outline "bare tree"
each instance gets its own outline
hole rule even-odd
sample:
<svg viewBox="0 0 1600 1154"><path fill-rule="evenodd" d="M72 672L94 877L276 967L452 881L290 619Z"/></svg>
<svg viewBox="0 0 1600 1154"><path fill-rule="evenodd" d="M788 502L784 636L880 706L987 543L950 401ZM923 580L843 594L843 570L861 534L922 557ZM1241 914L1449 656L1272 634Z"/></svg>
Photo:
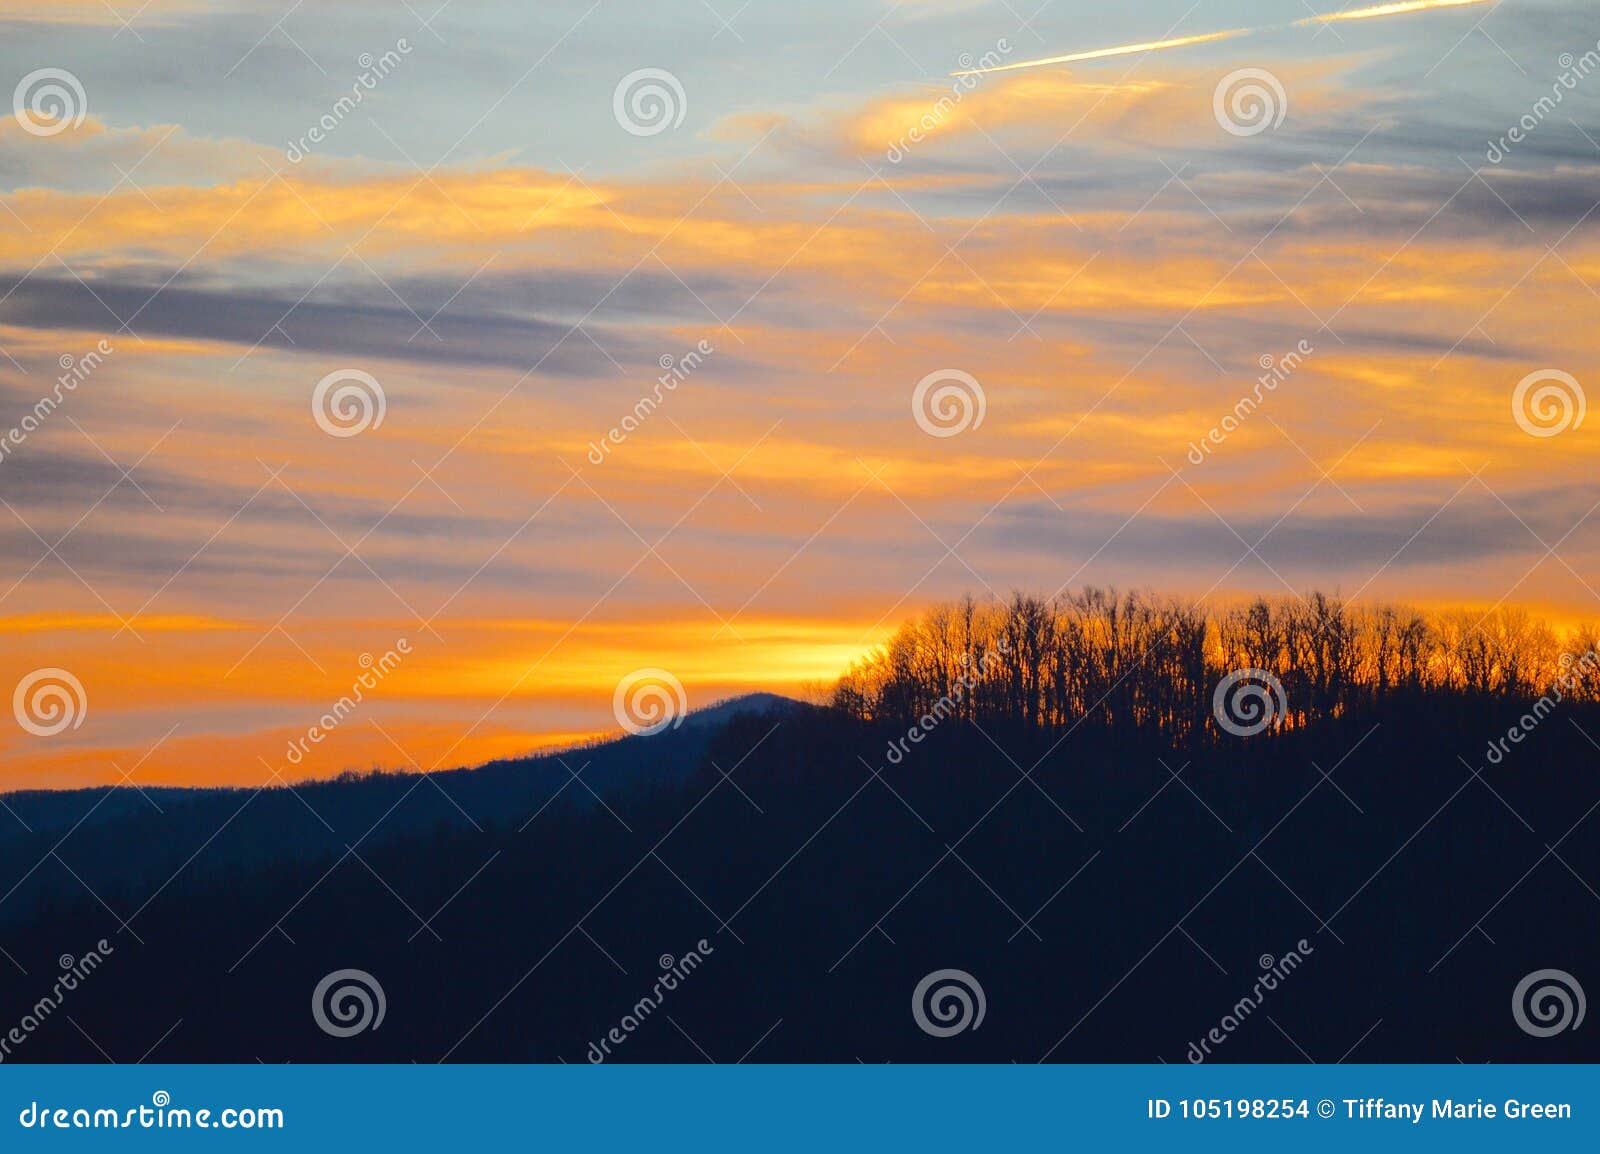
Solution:
<svg viewBox="0 0 1600 1154"><path fill-rule="evenodd" d="M843 674L832 694L833 706L860 719L947 719L1055 730L1082 724L1152 730L1180 741L1214 730L1210 723L1211 693L1220 678L1234 669L1261 669L1282 681L1289 704L1288 725L1298 726L1371 708L1399 695L1433 692L1512 697L1534 696L1558 684L1564 696L1600 702L1600 629L1587 626L1563 641L1554 629L1521 609L1500 607L1484 615L1460 610L1428 615L1407 606L1351 607L1341 598L1314 591L1303 597L1263 598L1209 613L1194 601L1092 587L1048 601L1017 591L1005 602L972 599L933 607Z"/></svg>

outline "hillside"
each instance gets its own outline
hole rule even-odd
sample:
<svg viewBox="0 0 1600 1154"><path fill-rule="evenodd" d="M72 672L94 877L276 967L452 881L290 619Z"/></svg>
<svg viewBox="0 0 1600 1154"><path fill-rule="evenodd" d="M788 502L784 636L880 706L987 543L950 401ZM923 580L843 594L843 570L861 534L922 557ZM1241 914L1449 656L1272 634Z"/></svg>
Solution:
<svg viewBox="0 0 1600 1154"><path fill-rule="evenodd" d="M1483 766L1480 751L1522 708L1514 701L1425 696L1397 709L1180 749L1135 725L1065 733L948 721L897 763L886 757L898 727L790 705L562 755L422 777L359 777L289 790L162 796L162 808L8 841L4 944L16 964L0 1014L19 1019L49 986L63 953L79 957L102 937L114 951L63 1009L77 1022L47 1021L8 1060L134 1060L153 1046L162 1061L580 1061L617 1027L607 1061L760 1061L1180 1061L1292 950L1299 966L1212 1047L1211 1060L1594 1060L1593 1029L1536 1039L1516 1027L1507 1002L1522 976L1551 966L1580 974L1594 956L1600 905L1583 879L1600 873L1594 706L1575 706L1542 725L1501 765ZM910 1002L921 979L945 968L966 971L986 992L982 1024L946 1038L919 1029ZM336 1038L307 1009L319 981L353 968L381 984L386 1012L378 1028ZM691 953L699 964L639 1015L635 1009Z"/></svg>

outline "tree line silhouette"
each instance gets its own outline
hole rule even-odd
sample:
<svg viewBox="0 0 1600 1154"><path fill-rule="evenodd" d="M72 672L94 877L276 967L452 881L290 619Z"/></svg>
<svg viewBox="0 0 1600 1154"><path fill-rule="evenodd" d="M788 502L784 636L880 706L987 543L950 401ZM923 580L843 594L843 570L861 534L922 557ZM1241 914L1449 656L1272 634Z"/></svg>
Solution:
<svg viewBox="0 0 1600 1154"><path fill-rule="evenodd" d="M1462 609L1430 613L1407 605L1361 605L1316 590L1304 597L1256 598L1244 604L1211 610L1190 598L1089 587L1080 592L1048 598L1016 592L1006 601L979 602L972 597L934 607L901 627L888 643L847 670L832 693L833 707L864 721L955 720L1049 729L1094 725L1150 730L1176 742L1218 735L1212 697L1221 679L1234 670L1265 670L1283 686L1282 727L1299 729L1318 720L1369 713L1403 699L1430 696L1532 698L1553 693L1573 702L1600 702L1600 631L1590 624L1564 634L1521 607L1498 606L1485 613Z"/></svg>

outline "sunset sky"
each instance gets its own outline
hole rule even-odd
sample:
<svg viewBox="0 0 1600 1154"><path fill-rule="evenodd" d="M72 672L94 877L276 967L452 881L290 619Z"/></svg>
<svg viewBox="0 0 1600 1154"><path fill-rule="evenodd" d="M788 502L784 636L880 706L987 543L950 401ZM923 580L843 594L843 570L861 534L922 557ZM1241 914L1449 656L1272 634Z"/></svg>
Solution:
<svg viewBox="0 0 1600 1154"><path fill-rule="evenodd" d="M1366 601L1529 605L1561 622L1600 617L1599 416L1578 420L1600 324L1600 12L1580 0L1503 0L1328 23L1338 0L1049 0L693 4L399 0L0 0L0 78L18 94L0 127L0 431L0 576L0 691L40 669L68 670L84 688L81 725L38 737L0 712L0 789L114 782L258 784L357 767L444 768L617 730L612 691L633 670L671 671L694 707L749 689L788 692L829 679L931 601L1106 583L1225 598L1322 588ZM284 751L401 638L411 652L301 764ZM383 401L359 432L315 411L318 383L332 376ZM24 81L45 68L68 74L67 105L29 119ZM971 69L1193 37L1188 45L956 78ZM1259 405L1216 443L1207 432L1258 392ZM693 363L671 389L657 384L665 364ZM606 439L649 396L637 429ZM82 381L57 382L93 352ZM1280 382L1256 382L1293 353Z"/></svg>

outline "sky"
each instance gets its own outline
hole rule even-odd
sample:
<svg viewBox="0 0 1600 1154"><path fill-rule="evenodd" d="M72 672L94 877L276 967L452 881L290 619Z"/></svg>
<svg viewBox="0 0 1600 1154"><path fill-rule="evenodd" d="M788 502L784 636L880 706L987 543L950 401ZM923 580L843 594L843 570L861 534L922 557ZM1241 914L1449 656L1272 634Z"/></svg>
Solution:
<svg viewBox="0 0 1600 1154"><path fill-rule="evenodd" d="M1494 0L1327 21L1360 5L1242 0L941 0L590 2L0 0L0 79L15 95L0 129L0 689L16 689L0 735L0 789L111 784L270 784L352 768L441 769L621 731L641 682L693 708L742 691L808 692L936 600L1114 584L1221 600L1327 589L1361 602L1530 606L1562 623L1600 617L1593 468L1600 418L1583 419L1600 311L1600 12L1578 0ZM1188 43L1034 67L1031 61L1169 41ZM324 719L365 678L355 709Z"/></svg>

